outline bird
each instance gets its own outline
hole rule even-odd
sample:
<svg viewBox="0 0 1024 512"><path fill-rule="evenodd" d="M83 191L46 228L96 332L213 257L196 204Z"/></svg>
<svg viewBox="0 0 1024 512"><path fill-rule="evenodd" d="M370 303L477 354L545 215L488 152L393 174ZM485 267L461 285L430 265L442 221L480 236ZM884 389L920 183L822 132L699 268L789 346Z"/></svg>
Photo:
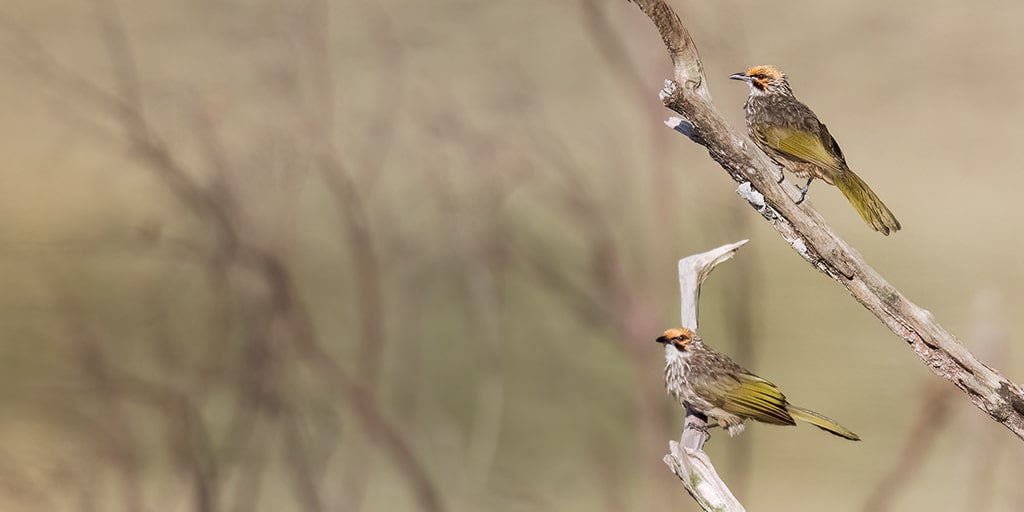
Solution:
<svg viewBox="0 0 1024 512"><path fill-rule="evenodd" d="M794 96L785 73L770 65L753 66L744 72L733 74L728 78L747 82L750 94L744 105L746 123L749 134L757 146L774 161L800 178L807 180L797 204L802 202L812 181L816 178L838 187L869 226L884 235L901 230L901 224L890 210L863 180L850 169L838 144L812 110Z"/></svg>
<svg viewBox="0 0 1024 512"><path fill-rule="evenodd" d="M860 441L858 435L819 413L792 405L775 385L745 369L727 356L708 347L696 333L687 328L671 328L655 340L665 345L666 358L665 375L666 389L681 405L708 418L706 429L717 426L727 430L731 437L743 432L746 419L777 425L795 425L795 420L801 420L845 439Z"/></svg>

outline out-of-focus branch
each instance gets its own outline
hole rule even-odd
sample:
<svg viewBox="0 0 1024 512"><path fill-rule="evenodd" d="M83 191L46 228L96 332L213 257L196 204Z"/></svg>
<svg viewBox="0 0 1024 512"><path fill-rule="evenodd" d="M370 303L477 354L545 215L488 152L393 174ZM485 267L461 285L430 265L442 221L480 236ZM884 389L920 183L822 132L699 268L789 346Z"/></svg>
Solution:
<svg viewBox="0 0 1024 512"><path fill-rule="evenodd" d="M711 100L710 92L707 87L701 60L694 42L678 16L665 0L629 0L634 3L652 20L659 32L673 62L675 81L710 104Z"/></svg>
<svg viewBox="0 0 1024 512"><path fill-rule="evenodd" d="M471 194L460 194L454 181L439 195L457 252L454 262L459 268L467 295L474 341L471 348L477 369L474 404L460 480L462 499L475 504L488 487L498 453L505 403L505 390L502 359L503 334L502 311L505 296L502 277L514 248L509 242L501 212L508 190L502 176L487 175L476 180ZM502 136L472 128L462 119L454 118L446 125L453 139L466 142L459 152L469 158L472 166L483 169L493 165L499 156L511 152Z"/></svg>
<svg viewBox="0 0 1024 512"><path fill-rule="evenodd" d="M650 272L643 276L650 267L641 262L657 260L656 251L632 251L622 249L642 241L633 239L627 244L623 239L627 234L616 230L613 220L616 215L607 208L609 202L589 180L595 169L579 161L558 134L547 130L529 130L537 153L545 162L547 168L559 171L554 175L559 185L556 203L573 222L573 230L581 241L587 256L584 278L593 291L581 287L565 288L560 284L569 281L562 271L549 272L556 279L540 281L555 293L577 301L566 303L574 307L588 329L607 329L614 339L625 341L618 348L626 354L631 365L637 369L632 401L638 461L646 460L661 450L666 431L664 422L666 410L658 405L658 384L645 376L641 369L648 363L649 347L641 341L658 328L653 309L645 300L651 287L649 282ZM670 486L659 486L651 490L653 502L669 496ZM616 190L620 193L636 185L637 180L627 180L616 184ZM618 157L609 153L606 159L606 168L615 169ZM538 269L550 268L550 262L535 256ZM654 467L642 466L645 473L655 471ZM640 478L652 479L653 473Z"/></svg>
<svg viewBox="0 0 1024 512"><path fill-rule="evenodd" d="M964 468L968 471L969 487L967 495L967 508L976 512L985 512L991 509L996 495L995 488L997 470L1000 460L1006 458L1007 451L1002 447L1008 440L998 436L988 435L983 418L972 414L965 426L966 438L969 442L963 446L967 463ZM1011 361L1009 333L1004 311L1004 300L998 289L981 289L975 296L974 304L973 334L976 344L975 349L984 360L1001 361ZM1011 467L1005 471L1009 474L1019 474L1019 471ZM1014 461L1018 462L1022 459L1015 456Z"/></svg>
<svg viewBox="0 0 1024 512"><path fill-rule="evenodd" d="M290 465L294 491L304 510L310 512L319 512L324 510L323 500L315 478L311 471L306 455L308 450L304 445L304 440L299 427L293 419L284 419L284 432L283 455Z"/></svg>
<svg viewBox="0 0 1024 512"><path fill-rule="evenodd" d="M398 469L408 481L422 510L429 512L439 512L444 510L438 491L428 473L408 442L394 425L384 417L366 384L358 381L348 374L326 350L317 335L304 302L296 293L292 275L285 264L271 254L256 251L244 255L254 269L258 269L270 289L269 294L273 299L271 314L279 317L287 329L294 347L307 365L332 389L336 389L344 396L366 434L373 441L391 457Z"/></svg>
<svg viewBox="0 0 1024 512"><path fill-rule="evenodd" d="M920 473L930 449L934 446L940 434L948 431L957 411L953 406L954 390L939 381L929 381L922 391L917 415L911 427L902 450L893 466L879 481L876 487L863 506L865 512L879 512L891 509L897 497L907 488L914 477ZM964 445L968 454L963 458L973 464L963 464L975 472L970 476L971 490L968 502L972 510L987 510L991 499L992 473L996 466L997 453L995 448L1000 439L985 435L975 421L968 425L970 443ZM1000 317L998 295L989 290L976 295L974 303L974 337L979 343L975 348L985 357L992 360L1006 360L1006 332ZM981 417L972 417L972 421Z"/></svg>
<svg viewBox="0 0 1024 512"><path fill-rule="evenodd" d="M360 310L358 315L360 348L358 371L359 380L368 386L369 400L374 401L386 339L384 329L386 323L380 267L380 261L376 252L363 195L358 192L355 180L333 155L324 157L322 166L324 179L345 214L342 217L348 242L347 246L352 256L352 267L355 283L355 294ZM370 453L365 444L355 440L347 451L342 478L342 486L350 507L358 512L365 496L370 474L367 469L370 459Z"/></svg>
<svg viewBox="0 0 1024 512"><path fill-rule="evenodd" d="M668 82L662 96L665 105L684 117L670 119L669 125L708 149L710 155L735 180L741 184L738 191L780 234L802 257L818 270L842 284L856 299L895 333L909 343L914 351L934 373L948 380L966 393L973 404L1024 440L1024 389L981 362L935 320L931 313L911 302L867 264L861 256L832 230L817 211L806 202L797 205L776 180L779 172L776 166L743 135L731 129L711 102L694 45L679 19L664 0L632 0L649 16L660 32L675 66L675 80Z"/></svg>
<svg viewBox="0 0 1024 512"><path fill-rule="evenodd" d="M718 475L710 459L702 448L710 436L707 432L707 418L687 408L685 421L680 442L670 441L670 453L664 457L664 461L679 478L691 496L707 511L740 511L745 510ZM689 256L680 260L678 266L681 300L681 325L697 331L700 286L717 265L732 258L737 250L749 241L743 240L702 253ZM665 350L675 350L674 346L667 346Z"/></svg>
<svg viewBox="0 0 1024 512"><path fill-rule="evenodd" d="M123 409L124 401L149 407L167 417L166 428L172 455L194 482L195 511L208 512L215 509L215 491L218 484L216 464L213 457L213 449L195 397L183 391L127 373L113 365L113 359L104 353L99 339L74 302L64 299L64 308L68 321L69 336L76 344L79 363L93 387L95 395L104 405L102 423L97 434L108 441L122 470L126 499L130 510L143 510L141 495L142 486L138 479L139 466L138 455L131 450L130 445L134 444L134 426Z"/></svg>
<svg viewBox="0 0 1024 512"><path fill-rule="evenodd" d="M124 103L126 114L142 114L143 98L139 78L137 63L132 53L128 38L125 32L118 7L115 0L92 0L97 22L105 46L114 66L114 76L119 97Z"/></svg>
<svg viewBox="0 0 1024 512"><path fill-rule="evenodd" d="M310 104L305 105L313 130L310 134L317 157L319 171L342 212L341 219L348 249L352 258L352 270L359 322L359 363L355 369L356 378L365 385L369 400L375 403L383 356L389 340L384 329L387 324L381 258L370 220L371 214L366 200L368 191L382 175L398 122L392 111L402 96L392 91L379 94L376 101L377 113L367 130L370 138L364 146L363 158L359 159L362 172L357 173L343 163L335 147L336 137L334 60L331 41L331 2L324 0L308 0L303 3L301 34L309 68L305 72L311 79L313 90ZM348 448L342 471L342 485L351 509L359 511L366 492L372 460L365 444L354 440ZM367 4L382 49L388 52L389 68L400 76L404 71L403 56L386 13L374 4ZM405 83L396 78L384 82L396 84Z"/></svg>
<svg viewBox="0 0 1024 512"><path fill-rule="evenodd" d="M725 322L726 332L732 343L731 351L735 359L751 367L756 367L757 347L761 330L755 328L756 310L755 304L759 304L758 287L758 259L755 247L749 247L746 257L736 261L732 268L722 301L728 307L723 308L727 317ZM753 436L738 436L730 441L730 449L727 455L731 486L736 493L743 495L748 486L753 470ZM752 230L756 218L749 216L744 204L740 202L731 202L727 212L729 220L730 233L734 233L738 236L748 235Z"/></svg>
<svg viewBox="0 0 1024 512"><path fill-rule="evenodd" d="M224 200L189 173L144 114L144 96L138 88L139 80L135 75L137 68L129 41L119 26L117 17L108 17L113 4L98 3L106 47L118 74L115 92L109 92L63 67L54 59L28 34L22 33L22 38L41 63L40 76L53 79L49 83L81 98L120 124L125 138L144 167L155 175L179 202L196 217L214 226L218 257L256 276L266 284L272 301L271 315L278 315L290 329L292 346L325 383L344 397L359 424L373 442L392 458L398 471L406 477L422 510L432 512L444 510L439 494L430 476L408 442L380 411L368 387L352 378L323 347L316 335L304 304L296 294L289 269L275 253L241 237L237 228L235 215L226 207L232 202Z"/></svg>
<svg viewBox="0 0 1024 512"><path fill-rule="evenodd" d="M360 357L361 379L369 385L374 385L378 377L385 340L384 325L386 324L379 258L376 252L366 205L349 171L335 159L328 158L323 161L324 176L329 189L335 196L340 207L344 209L345 234L352 254L357 296L362 309L359 315L361 348Z"/></svg>
<svg viewBox="0 0 1024 512"><path fill-rule="evenodd" d="M64 298L62 306L66 314L67 328L71 339L75 345L76 359L88 383L92 386L92 393L101 405L101 412L96 429L97 437L100 441L95 444L105 450L117 466L120 474L120 490L128 510L139 511L143 510L142 487L138 474L141 463L137 447L136 434L120 399L121 387L107 365L107 359L102 352L100 344L94 335L74 302Z"/></svg>
<svg viewBox="0 0 1024 512"><path fill-rule="evenodd" d="M931 381L923 391L919 403L918 413L898 458L888 472L880 479L878 484L863 506L864 512L883 512L891 509L894 500L920 470L927 455L940 434L945 430L951 418L952 389L943 385L938 381Z"/></svg>
<svg viewBox="0 0 1024 512"><path fill-rule="evenodd" d="M596 325L613 320L617 315L608 314L623 302L614 290L609 289L607 285L616 281L617 269L607 269L615 263L607 258L614 253L615 244L611 242L611 229L604 218L603 210L597 207L597 200L589 194L586 185L580 177L583 165L576 162L572 155L564 149L566 145L553 143L554 136L541 138L534 130L527 134L534 138L533 142L540 156L558 170L557 177L564 182L560 186L561 197L559 203L577 224L580 233L584 233L593 261L588 281L599 284L596 293L571 281L565 273L552 266L552 259L540 255L534 250L519 250L512 253L526 268L538 277L538 282L563 298L565 303L573 307L578 318L583 324ZM613 270L609 275L605 270Z"/></svg>
<svg viewBox="0 0 1024 512"><path fill-rule="evenodd" d="M574 282L564 273L552 265L550 259L545 258L533 251L518 251L512 255L523 268L533 276L536 281L550 291L558 295L565 304L572 308L577 319L581 324L590 325L595 325L608 318L612 310L595 294L582 285Z"/></svg>
<svg viewBox="0 0 1024 512"><path fill-rule="evenodd" d="M386 159L390 156L398 128L401 124L402 118L399 113L405 110L406 96L404 89L410 81L405 78L408 68L407 59L399 30L392 18L393 11L385 2L368 2L362 4L366 10L367 22L373 29L375 47L381 52L381 61L388 64L382 68L388 75L381 77L380 83L387 86L377 88L377 96L374 101L374 110L377 114L371 117L364 131L366 143L362 144L363 154L355 158L364 172L355 177L359 189L368 192L374 190L381 178L387 175Z"/></svg>
<svg viewBox="0 0 1024 512"><path fill-rule="evenodd" d="M642 78L642 74L630 57L628 49L620 35L616 33L611 21L605 9L607 3L601 0L581 0L584 25L598 50L612 68L620 71L617 76L627 82L629 87L639 93L643 92L645 86Z"/></svg>

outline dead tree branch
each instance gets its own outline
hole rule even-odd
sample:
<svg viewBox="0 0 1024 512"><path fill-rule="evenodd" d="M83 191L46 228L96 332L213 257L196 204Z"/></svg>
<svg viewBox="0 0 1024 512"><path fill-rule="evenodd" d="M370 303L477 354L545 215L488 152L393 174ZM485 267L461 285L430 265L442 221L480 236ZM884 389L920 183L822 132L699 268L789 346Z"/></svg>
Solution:
<svg viewBox="0 0 1024 512"><path fill-rule="evenodd" d="M818 270L841 284L864 306L896 334L909 343L915 352L935 374L948 380L965 393L973 404L1024 440L1024 389L980 361L954 336L937 322L930 312L911 302L864 261L860 254L837 235L814 208L806 202L797 205L777 181L779 170L765 154L758 150L746 136L730 128L712 103L695 46L678 17L664 0L629 0L639 6L657 27L674 63L674 81L667 81L662 97L665 105L683 117L670 119L668 124L707 149L710 155L740 185L738 191L782 236L796 252Z"/></svg>
<svg viewBox="0 0 1024 512"><path fill-rule="evenodd" d="M708 456L701 448L710 437L705 427L707 418L687 408L685 423L680 442L670 441L670 453L662 459L680 479L691 496L707 511L741 511L745 510L718 475ZM692 255L680 260L678 266L681 300L681 325L696 330L698 325L698 309L700 286L714 268L719 264L732 258L736 250L746 244L747 239L703 253ZM665 350L676 350L669 346Z"/></svg>

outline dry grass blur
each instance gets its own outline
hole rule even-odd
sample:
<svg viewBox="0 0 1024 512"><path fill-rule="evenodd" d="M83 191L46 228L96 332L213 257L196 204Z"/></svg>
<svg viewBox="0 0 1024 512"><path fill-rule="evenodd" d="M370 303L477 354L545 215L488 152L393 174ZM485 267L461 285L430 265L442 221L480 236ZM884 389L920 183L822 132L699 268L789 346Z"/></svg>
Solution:
<svg viewBox="0 0 1024 512"><path fill-rule="evenodd" d="M754 241L707 283L701 319L703 337L777 383L795 402L821 411L861 434L863 443L846 443L812 429L753 426L739 439L716 434L707 447L750 510L859 510L902 451L934 377L901 342L828 280L808 267L733 193L734 185L696 145L665 128L657 92L670 71L660 40L642 13L625 1L495 2L385 0L381 2L8 0L0 8L0 137L0 341L0 510L454 510L695 510L661 459L683 416L662 391L662 351L652 338L678 321L675 259L746 237ZM718 106L739 126L746 89L725 77L754 63L774 63L789 73L795 92L827 122L852 164L901 219L905 230L886 238L869 230L836 190L817 184L808 197L885 277L967 340L976 331L973 302L981 291L995 289L1008 319L1024 307L1024 271L1017 262L1024 243L1016 146L1020 133L1024 4L1006 0L981 4L798 1L676 2L701 51ZM892 503L892 510L981 510L1018 510L1024 497L1014 477L1024 469L1024 445L956 395L948 421ZM988 362L1018 382L1024 379L1024 354L1011 327L1005 349Z"/></svg>

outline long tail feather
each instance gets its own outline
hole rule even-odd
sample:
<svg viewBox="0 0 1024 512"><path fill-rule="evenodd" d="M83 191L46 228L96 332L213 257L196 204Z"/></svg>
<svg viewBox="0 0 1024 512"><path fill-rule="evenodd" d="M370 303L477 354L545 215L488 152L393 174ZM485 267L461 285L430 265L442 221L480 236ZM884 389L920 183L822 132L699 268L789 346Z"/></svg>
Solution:
<svg viewBox="0 0 1024 512"><path fill-rule="evenodd" d="M875 230L887 235L901 229L901 225L894 215L864 181L851 170L847 169L842 173L833 177L834 184L839 188L865 221Z"/></svg>
<svg viewBox="0 0 1024 512"><path fill-rule="evenodd" d="M860 439L858 435L842 426L830 419L810 410L792 405L788 405L788 410L791 416L796 419L809 423L833 434L850 440L859 441Z"/></svg>

